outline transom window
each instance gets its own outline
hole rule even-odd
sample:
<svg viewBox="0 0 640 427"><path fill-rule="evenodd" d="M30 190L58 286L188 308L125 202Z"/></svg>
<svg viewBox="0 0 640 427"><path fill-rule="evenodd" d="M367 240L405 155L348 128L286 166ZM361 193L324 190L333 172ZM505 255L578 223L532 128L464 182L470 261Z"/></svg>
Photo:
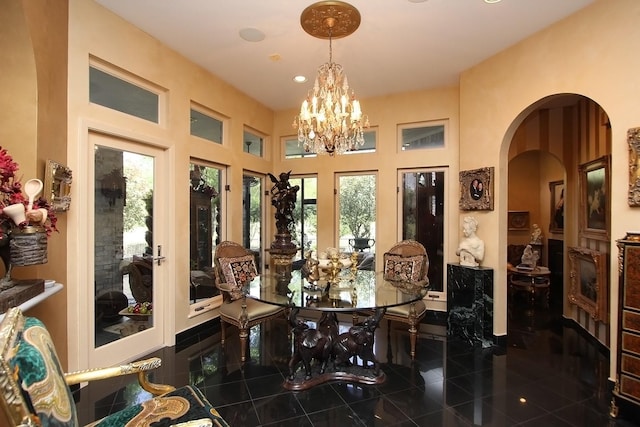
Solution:
<svg viewBox="0 0 640 427"><path fill-rule="evenodd" d="M210 141L215 143L222 144L223 140L224 123L223 120L216 118L213 113L210 113L201 108L194 108L192 107L190 111L190 134Z"/></svg>
<svg viewBox="0 0 640 427"><path fill-rule="evenodd" d="M243 132L243 151L247 153L252 154L258 157L263 157L263 152L264 138L255 132L245 129Z"/></svg>
<svg viewBox="0 0 640 427"><path fill-rule="evenodd" d="M446 121L428 122L408 124L399 125L398 130L399 150L403 151L425 149L445 148L446 126Z"/></svg>
<svg viewBox="0 0 640 427"><path fill-rule="evenodd" d="M91 65L89 68L89 98L90 102L96 104L155 123L159 123L159 111L160 97L158 93L144 87L142 85L151 85L136 77L127 75L122 78L115 75L116 71L111 73ZM137 82L135 83L126 80L132 80Z"/></svg>

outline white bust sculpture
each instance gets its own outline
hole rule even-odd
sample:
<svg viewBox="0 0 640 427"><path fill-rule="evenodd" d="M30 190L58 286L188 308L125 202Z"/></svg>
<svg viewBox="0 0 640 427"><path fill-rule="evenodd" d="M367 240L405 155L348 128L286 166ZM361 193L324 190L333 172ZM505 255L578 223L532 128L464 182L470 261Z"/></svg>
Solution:
<svg viewBox="0 0 640 427"><path fill-rule="evenodd" d="M533 224L532 227L531 237L530 244L542 244L542 231L538 224Z"/></svg>
<svg viewBox="0 0 640 427"><path fill-rule="evenodd" d="M464 266L477 267L479 266L484 257L484 242L476 234L478 223L474 217L466 216L463 221L463 233L465 237L462 239L455 254L460 256L460 265Z"/></svg>

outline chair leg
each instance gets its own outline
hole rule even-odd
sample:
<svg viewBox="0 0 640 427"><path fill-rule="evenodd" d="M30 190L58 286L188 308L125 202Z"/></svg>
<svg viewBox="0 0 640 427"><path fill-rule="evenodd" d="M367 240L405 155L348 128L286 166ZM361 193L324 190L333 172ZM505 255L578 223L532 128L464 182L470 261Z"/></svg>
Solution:
<svg viewBox="0 0 640 427"><path fill-rule="evenodd" d="M248 328L239 328L240 347L241 355L241 362L244 363L246 359L247 346L248 340L249 331Z"/></svg>
<svg viewBox="0 0 640 427"><path fill-rule="evenodd" d="M410 323L409 331L410 335L410 354L412 361L415 357L416 351L417 333L417 329L415 323L411 322L413 323Z"/></svg>
<svg viewBox="0 0 640 427"><path fill-rule="evenodd" d="M224 347L226 335L226 324L221 318L221 345Z"/></svg>

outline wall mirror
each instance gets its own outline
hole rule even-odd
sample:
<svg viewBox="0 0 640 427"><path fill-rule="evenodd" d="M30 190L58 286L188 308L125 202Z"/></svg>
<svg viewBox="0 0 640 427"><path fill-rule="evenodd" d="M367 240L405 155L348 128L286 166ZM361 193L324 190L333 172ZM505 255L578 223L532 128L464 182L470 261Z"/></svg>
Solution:
<svg viewBox="0 0 640 427"><path fill-rule="evenodd" d="M629 191L628 200L629 206L635 207L640 206L640 127L635 128L628 129L629 159Z"/></svg>
<svg viewBox="0 0 640 427"><path fill-rule="evenodd" d="M67 167L52 160L48 160L46 165L44 186L45 190L45 197L55 211L66 211L70 208L71 196L72 170Z"/></svg>

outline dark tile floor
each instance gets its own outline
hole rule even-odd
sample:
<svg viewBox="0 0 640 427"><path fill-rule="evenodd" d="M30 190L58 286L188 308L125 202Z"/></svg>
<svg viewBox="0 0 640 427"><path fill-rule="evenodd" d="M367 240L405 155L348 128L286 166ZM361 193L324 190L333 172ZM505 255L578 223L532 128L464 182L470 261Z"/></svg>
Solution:
<svg viewBox="0 0 640 427"><path fill-rule="evenodd" d="M195 334L178 346L152 353L163 359L163 367L153 374L153 380L178 386L189 383L199 387L232 427L251 426L523 426L629 427L637 425L621 418L614 420L608 416L610 397L608 379L609 357L574 328L565 325L553 308L532 310L524 306L513 306L510 315L507 348L474 348L457 338L447 337L445 327L428 319L421 326L416 359L412 362L408 356L409 340L404 325L384 322L376 332L376 353L386 375L386 381L379 385L363 385L344 382L326 383L305 391L294 392L285 390L282 386L287 370L290 345L286 338L286 321L274 320L252 330L250 352L251 358L243 368L239 362L238 335L228 337L224 351L220 344L220 329L217 323L205 334ZM121 378L93 383L76 392L81 425L124 407L130 402L150 397L138 387L135 378ZM347 321L340 328L349 328Z"/></svg>

